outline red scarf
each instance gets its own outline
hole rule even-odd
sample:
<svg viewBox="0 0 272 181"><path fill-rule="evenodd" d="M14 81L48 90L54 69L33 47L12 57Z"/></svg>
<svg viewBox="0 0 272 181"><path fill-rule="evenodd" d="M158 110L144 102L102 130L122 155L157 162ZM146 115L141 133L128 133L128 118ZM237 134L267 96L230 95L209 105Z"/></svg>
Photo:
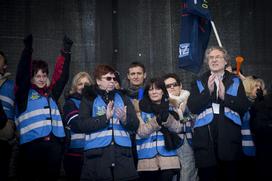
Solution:
<svg viewBox="0 0 272 181"><path fill-rule="evenodd" d="M49 90L47 86L46 85L42 88L37 87L35 84L31 84L31 88L38 92L39 94L43 96L48 97L49 93Z"/></svg>

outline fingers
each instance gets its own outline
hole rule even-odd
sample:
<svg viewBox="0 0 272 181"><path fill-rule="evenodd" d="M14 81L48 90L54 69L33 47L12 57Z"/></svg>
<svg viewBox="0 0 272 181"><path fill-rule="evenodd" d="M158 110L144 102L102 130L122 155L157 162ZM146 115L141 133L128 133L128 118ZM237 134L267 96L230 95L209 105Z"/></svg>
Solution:
<svg viewBox="0 0 272 181"><path fill-rule="evenodd" d="M217 75L213 74L209 76L208 83L208 87L211 94L214 90L214 84L216 76Z"/></svg>

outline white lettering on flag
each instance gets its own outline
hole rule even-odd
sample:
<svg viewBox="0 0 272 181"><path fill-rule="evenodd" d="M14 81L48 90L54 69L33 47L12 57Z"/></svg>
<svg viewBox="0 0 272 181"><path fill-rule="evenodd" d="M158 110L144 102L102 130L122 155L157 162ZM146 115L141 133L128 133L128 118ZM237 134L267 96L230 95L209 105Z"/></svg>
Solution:
<svg viewBox="0 0 272 181"><path fill-rule="evenodd" d="M181 58L189 55L190 50L189 46L190 48L190 43L182 43L184 44L180 44L179 49L179 58Z"/></svg>

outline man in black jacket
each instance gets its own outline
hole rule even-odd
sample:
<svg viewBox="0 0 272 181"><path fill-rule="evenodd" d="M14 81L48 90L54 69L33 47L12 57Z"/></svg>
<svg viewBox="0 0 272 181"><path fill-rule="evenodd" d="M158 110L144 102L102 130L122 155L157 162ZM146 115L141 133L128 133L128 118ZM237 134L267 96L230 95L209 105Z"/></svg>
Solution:
<svg viewBox="0 0 272 181"><path fill-rule="evenodd" d="M209 67L209 71L205 73L195 81L192 84L191 96L189 97L188 106L191 112L198 115L194 125L193 146L196 161L196 165L199 169L199 175L200 181L229 180L237 180L237 173L238 169L237 162L241 153L241 117L248 108L249 104L248 100L245 94L244 87L239 78L225 70L225 66L227 65L228 55L226 49L219 47L210 47L205 54L205 59Z"/></svg>
<svg viewBox="0 0 272 181"><path fill-rule="evenodd" d="M258 96L251 110L251 129L253 133L255 136L256 152L257 174L257 178L260 180L271 180L272 178L271 172L272 154L272 139L271 141L272 133L272 94L270 93L264 96L257 94Z"/></svg>

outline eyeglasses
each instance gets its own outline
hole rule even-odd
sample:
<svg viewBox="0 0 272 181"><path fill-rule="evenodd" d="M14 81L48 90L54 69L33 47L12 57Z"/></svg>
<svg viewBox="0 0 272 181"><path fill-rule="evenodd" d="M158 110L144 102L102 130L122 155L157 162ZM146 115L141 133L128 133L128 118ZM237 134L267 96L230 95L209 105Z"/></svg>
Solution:
<svg viewBox="0 0 272 181"><path fill-rule="evenodd" d="M180 85L176 82L173 83L167 84L165 85L167 89L174 87L176 87Z"/></svg>
<svg viewBox="0 0 272 181"><path fill-rule="evenodd" d="M216 60L216 61L224 59L224 57L222 56L209 56L208 59L211 60Z"/></svg>
<svg viewBox="0 0 272 181"><path fill-rule="evenodd" d="M116 78L114 77L101 77L108 81L112 81L110 80L116 81Z"/></svg>

